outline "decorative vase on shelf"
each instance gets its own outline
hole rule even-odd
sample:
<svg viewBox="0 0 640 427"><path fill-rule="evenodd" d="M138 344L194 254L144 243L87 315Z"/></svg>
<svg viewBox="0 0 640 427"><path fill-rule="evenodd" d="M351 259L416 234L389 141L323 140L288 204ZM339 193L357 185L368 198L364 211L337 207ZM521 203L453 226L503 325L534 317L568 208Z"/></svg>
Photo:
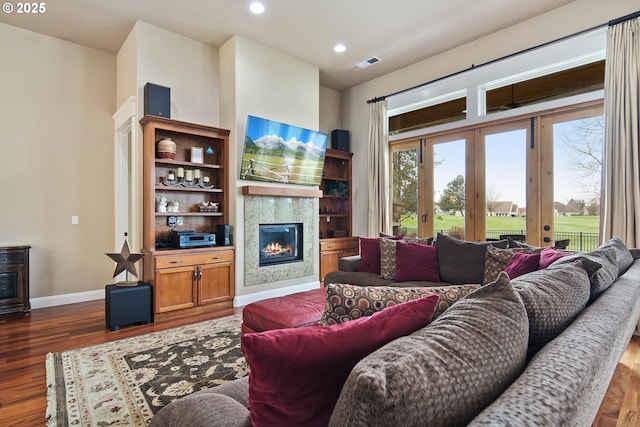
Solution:
<svg viewBox="0 0 640 427"><path fill-rule="evenodd" d="M158 158L174 159L176 154L176 143L170 138L164 138L157 143L157 152Z"/></svg>

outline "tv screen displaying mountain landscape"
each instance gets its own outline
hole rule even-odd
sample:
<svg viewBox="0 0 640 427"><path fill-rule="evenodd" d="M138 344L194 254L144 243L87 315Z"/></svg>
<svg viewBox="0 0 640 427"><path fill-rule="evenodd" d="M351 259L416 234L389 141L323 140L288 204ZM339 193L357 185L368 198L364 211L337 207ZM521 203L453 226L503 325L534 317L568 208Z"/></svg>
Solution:
<svg viewBox="0 0 640 427"><path fill-rule="evenodd" d="M320 185L328 139L328 134L248 115L243 156L241 166L240 179L285 183L309 185Z"/></svg>

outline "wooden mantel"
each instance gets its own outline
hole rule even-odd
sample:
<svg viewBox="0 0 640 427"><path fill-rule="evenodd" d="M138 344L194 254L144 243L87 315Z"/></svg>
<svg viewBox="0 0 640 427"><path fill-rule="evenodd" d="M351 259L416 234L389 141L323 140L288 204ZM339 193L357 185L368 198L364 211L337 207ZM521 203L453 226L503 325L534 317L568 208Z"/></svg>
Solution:
<svg viewBox="0 0 640 427"><path fill-rule="evenodd" d="M287 188L281 187L259 186L242 186L242 195L268 196L291 197L297 197L320 198L324 196L322 190L301 188Z"/></svg>

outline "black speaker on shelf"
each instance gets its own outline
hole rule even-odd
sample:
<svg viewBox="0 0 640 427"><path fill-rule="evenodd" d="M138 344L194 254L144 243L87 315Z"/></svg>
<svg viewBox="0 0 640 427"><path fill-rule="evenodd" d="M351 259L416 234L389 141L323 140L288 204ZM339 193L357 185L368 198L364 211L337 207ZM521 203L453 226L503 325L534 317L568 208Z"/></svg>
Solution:
<svg viewBox="0 0 640 427"><path fill-rule="evenodd" d="M170 88L151 83L146 83L144 87L144 114L163 117L170 118Z"/></svg>
<svg viewBox="0 0 640 427"><path fill-rule="evenodd" d="M350 135L348 130L335 129L331 133L331 138L332 148L340 150L350 152Z"/></svg>
<svg viewBox="0 0 640 427"><path fill-rule="evenodd" d="M218 246L219 245L226 246L230 246L231 244L230 229L230 225L226 224L219 224L217 227L217 233L216 237Z"/></svg>

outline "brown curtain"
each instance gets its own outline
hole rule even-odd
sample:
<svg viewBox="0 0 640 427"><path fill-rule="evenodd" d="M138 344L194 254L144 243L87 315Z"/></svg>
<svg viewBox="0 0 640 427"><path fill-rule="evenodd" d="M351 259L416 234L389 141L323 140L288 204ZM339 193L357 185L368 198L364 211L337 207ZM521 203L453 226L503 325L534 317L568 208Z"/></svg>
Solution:
<svg viewBox="0 0 640 427"><path fill-rule="evenodd" d="M603 165L601 226L601 237L603 241L613 237L620 237L628 247L638 247L640 243L640 148L639 144L640 96L640 18L634 18L609 27L608 34L605 79L605 97L604 101L605 119L605 135Z"/></svg>
<svg viewBox="0 0 640 427"><path fill-rule="evenodd" d="M368 213L368 236L378 236L378 232L389 233L389 211L390 207L389 190L389 160L388 137L387 100L370 103L369 146L368 167L369 171L369 189L368 194L369 198Z"/></svg>

